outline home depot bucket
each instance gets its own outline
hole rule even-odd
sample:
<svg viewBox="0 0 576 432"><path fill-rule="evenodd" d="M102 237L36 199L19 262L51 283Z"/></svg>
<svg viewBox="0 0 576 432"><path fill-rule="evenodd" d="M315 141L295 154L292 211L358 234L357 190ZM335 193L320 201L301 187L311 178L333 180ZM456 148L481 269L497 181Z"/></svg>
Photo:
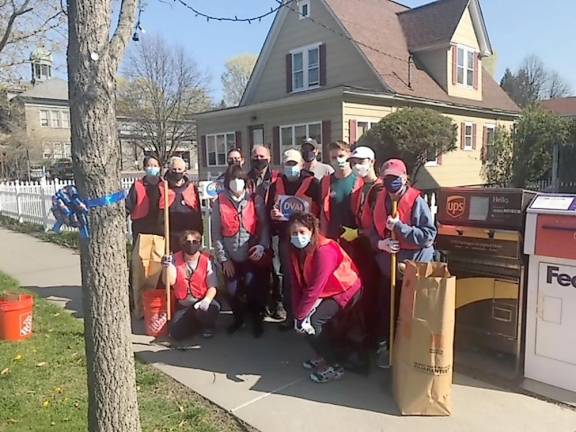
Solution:
<svg viewBox="0 0 576 432"><path fill-rule="evenodd" d="M168 325L166 305L166 291L162 289L157 289L155 290L149 290L144 292L143 299L145 328L147 336L160 337L168 334Z"/></svg>
<svg viewBox="0 0 576 432"><path fill-rule="evenodd" d="M32 336L32 323L34 299L31 295L23 294L5 294L0 297L0 340L15 341L26 339Z"/></svg>

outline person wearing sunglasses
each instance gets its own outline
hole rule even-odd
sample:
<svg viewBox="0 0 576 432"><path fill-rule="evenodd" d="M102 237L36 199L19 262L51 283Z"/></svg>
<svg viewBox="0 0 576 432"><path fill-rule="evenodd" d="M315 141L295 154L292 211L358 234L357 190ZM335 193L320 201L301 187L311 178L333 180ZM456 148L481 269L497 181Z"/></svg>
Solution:
<svg viewBox="0 0 576 432"><path fill-rule="evenodd" d="M170 336L175 340L182 340L200 331L204 338L214 337L216 321L220 311L220 305L215 299L217 292L217 277L208 254L201 252L202 236L198 231L189 230L182 233L180 241L181 250L172 256L164 256L162 260L163 271L173 289L173 295L176 301L176 305L170 328Z"/></svg>

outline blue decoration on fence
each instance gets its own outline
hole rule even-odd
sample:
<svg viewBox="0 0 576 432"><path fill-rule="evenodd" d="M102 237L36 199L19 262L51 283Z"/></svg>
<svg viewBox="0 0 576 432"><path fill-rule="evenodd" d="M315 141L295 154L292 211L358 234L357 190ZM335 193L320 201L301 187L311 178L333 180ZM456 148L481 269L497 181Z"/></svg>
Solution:
<svg viewBox="0 0 576 432"><path fill-rule="evenodd" d="M113 205L125 199L126 195L125 191L121 191L104 197L88 200L82 200L75 185L68 185L57 191L52 198L52 206L51 210L56 220L52 230L57 233L61 233L64 226L78 228L80 233L81 238L85 239L89 238L89 229L87 216L90 208L103 207Z"/></svg>

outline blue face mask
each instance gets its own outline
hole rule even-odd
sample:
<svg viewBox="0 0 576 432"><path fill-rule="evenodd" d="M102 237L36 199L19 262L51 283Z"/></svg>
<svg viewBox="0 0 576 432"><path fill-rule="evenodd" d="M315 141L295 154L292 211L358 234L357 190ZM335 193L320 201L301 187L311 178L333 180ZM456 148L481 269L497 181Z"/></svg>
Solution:
<svg viewBox="0 0 576 432"><path fill-rule="evenodd" d="M303 249L307 246L309 245L311 239L310 236L303 234L297 234L295 235L291 235L291 242L293 246L299 249Z"/></svg>
<svg viewBox="0 0 576 432"><path fill-rule="evenodd" d="M158 176L160 173L160 168L158 167L146 167L145 170L147 176L153 176L151 177Z"/></svg>
<svg viewBox="0 0 576 432"><path fill-rule="evenodd" d="M388 192L395 193L399 192L403 187L404 186L404 182L402 178L403 177L395 177L391 178L385 178L384 180L384 184Z"/></svg>
<svg viewBox="0 0 576 432"><path fill-rule="evenodd" d="M284 167L283 171L285 176L289 178L296 178L300 176L300 174L301 170L299 166L284 166Z"/></svg>

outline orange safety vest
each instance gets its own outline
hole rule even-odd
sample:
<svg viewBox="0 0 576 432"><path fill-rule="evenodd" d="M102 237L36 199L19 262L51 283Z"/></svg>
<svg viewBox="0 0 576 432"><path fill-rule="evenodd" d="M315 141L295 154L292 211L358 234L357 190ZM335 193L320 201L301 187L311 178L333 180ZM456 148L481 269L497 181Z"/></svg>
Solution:
<svg viewBox="0 0 576 432"><path fill-rule="evenodd" d="M374 225L378 234L379 234L382 239L390 237L391 233L387 230L386 225L388 214L386 207L386 198L389 194L385 188L379 193L374 207L373 216ZM411 220L413 208L416 201L421 195L420 191L409 186L408 189L401 197L398 203L398 215L400 221L406 224L411 224ZM400 245L400 249L411 250L419 250L421 247L408 242L402 238L398 238Z"/></svg>
<svg viewBox="0 0 576 432"><path fill-rule="evenodd" d="M183 199L185 204L189 207L193 209L199 209L199 202L198 193L193 183L189 183L185 190L182 193ZM159 182L160 196L160 200L159 207L162 211L165 207L164 188L164 180ZM168 188L168 195L169 207L171 207L175 200L176 194L172 189Z"/></svg>
<svg viewBox="0 0 576 432"><path fill-rule="evenodd" d="M331 180L333 175L323 177L321 183L321 202L320 223L321 231L326 233L331 215ZM363 184L363 180L359 177L357 177L356 182L353 188L351 198L351 209L354 215L357 215L360 207Z"/></svg>
<svg viewBox="0 0 576 432"><path fill-rule="evenodd" d="M249 196L247 205L241 213L238 209L225 193L220 193L218 197L218 201L220 208L221 232L223 237L234 237L240 230L241 226L243 226L245 230L253 236L256 235L258 222L255 204L255 198L253 194Z"/></svg>
<svg viewBox="0 0 576 432"><path fill-rule="evenodd" d="M367 230L371 227L372 223L372 210L370 205L369 198L374 188L382 184L382 179L378 178L372 185L366 194L361 194L361 199L358 206L357 217L357 223L359 227L363 230Z"/></svg>
<svg viewBox="0 0 576 432"><path fill-rule="evenodd" d="M310 284L316 272L313 266L315 254L319 248L326 247L330 247L337 251L338 255L338 266L329 278L320 295L320 298L330 298L342 293L355 286L358 282L360 278L357 268L349 256L336 241L327 238L318 234L316 250L312 254L308 254L305 259L303 269L300 263L297 253L291 251L291 258L293 273L297 279L301 287L305 287Z"/></svg>
<svg viewBox="0 0 576 432"><path fill-rule="evenodd" d="M307 177L303 179L300 186L294 195L295 196L301 198L310 198L306 195L315 177ZM275 197L275 201L281 195L286 195L286 190L284 181L284 177L279 177L276 182Z"/></svg>
<svg viewBox="0 0 576 432"><path fill-rule="evenodd" d="M148 214L150 210L150 203L144 183L143 179L139 179L134 182L134 187L136 198L136 202L134 207L130 214L130 216L133 221L145 218Z"/></svg>
<svg viewBox="0 0 576 432"><path fill-rule="evenodd" d="M192 295L195 299L203 299L208 291L208 288L206 280L208 271L209 260L209 256L203 253L200 253L198 264L196 269L190 278L187 277L187 264L184 258L183 252L177 252L174 256L176 271L176 281L173 287L173 291L174 297L178 300L184 300L188 295Z"/></svg>

